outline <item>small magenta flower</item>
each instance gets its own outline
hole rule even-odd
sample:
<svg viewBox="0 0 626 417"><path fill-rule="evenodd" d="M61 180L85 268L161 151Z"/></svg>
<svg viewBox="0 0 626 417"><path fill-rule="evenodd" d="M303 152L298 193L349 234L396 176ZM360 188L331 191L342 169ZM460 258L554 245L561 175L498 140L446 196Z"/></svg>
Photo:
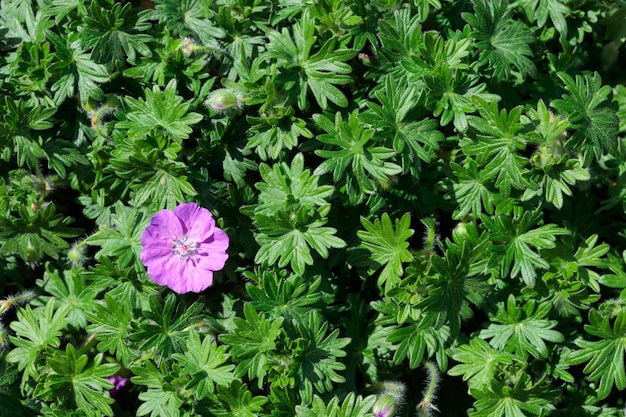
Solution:
<svg viewBox="0 0 626 417"><path fill-rule="evenodd" d="M222 269L228 257L226 251L229 245L229 239L226 233L215 226L215 221L210 212L194 203L186 203L176 207L173 212L168 210L162 210L156 213L143 233L141 259L147 269L148 274L153 281L159 285L165 285L177 293L201 292L213 283L213 272Z"/></svg>
<svg viewBox="0 0 626 417"><path fill-rule="evenodd" d="M113 388L110 389L109 392L111 396L115 396L127 383L128 379L123 377L119 375L115 375L106 379L106 380L112 384L113 384Z"/></svg>

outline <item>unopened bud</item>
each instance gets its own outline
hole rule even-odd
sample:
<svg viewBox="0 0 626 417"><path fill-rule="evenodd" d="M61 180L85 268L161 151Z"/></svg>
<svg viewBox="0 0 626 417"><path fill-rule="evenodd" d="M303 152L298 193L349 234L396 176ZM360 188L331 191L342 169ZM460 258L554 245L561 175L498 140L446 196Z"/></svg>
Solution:
<svg viewBox="0 0 626 417"><path fill-rule="evenodd" d="M85 241L83 240L75 243L71 246L67 253L68 260L74 267L78 267L82 266L85 262L87 258L85 254L86 250Z"/></svg>
<svg viewBox="0 0 626 417"><path fill-rule="evenodd" d="M31 243L30 238L27 243L24 260L25 261L29 264L33 265L37 263L41 258L39 252L35 246Z"/></svg>
<svg viewBox="0 0 626 417"><path fill-rule="evenodd" d="M29 290L7 297L6 299L0 300L0 318L8 311L13 307L19 306L23 305L27 303L35 297L35 293Z"/></svg>
<svg viewBox="0 0 626 417"><path fill-rule="evenodd" d="M9 342L9 335L4 326L1 322L0 324L0 352L6 347L8 346Z"/></svg>
<svg viewBox="0 0 626 417"><path fill-rule="evenodd" d="M374 389L378 392L377 400L373 407L373 412L376 417L393 417L399 408L403 405L406 388L404 383L397 381L386 381L384 382L379 382L374 385Z"/></svg>
<svg viewBox="0 0 626 417"><path fill-rule="evenodd" d="M218 112L236 111L243 107L244 101L241 96L229 89L222 88L211 92L205 102L207 107Z"/></svg>
<svg viewBox="0 0 626 417"><path fill-rule="evenodd" d="M376 402L373 407L373 412L375 417L393 417L397 409L397 402L395 397L391 394L384 394L378 398Z"/></svg>

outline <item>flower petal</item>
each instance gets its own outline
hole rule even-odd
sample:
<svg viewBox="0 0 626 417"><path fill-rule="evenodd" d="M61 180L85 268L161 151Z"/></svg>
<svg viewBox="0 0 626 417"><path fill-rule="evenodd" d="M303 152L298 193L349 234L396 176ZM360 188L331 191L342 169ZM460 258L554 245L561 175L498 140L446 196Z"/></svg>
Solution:
<svg viewBox="0 0 626 417"><path fill-rule="evenodd" d="M183 225L180 219L174 215L175 214L168 210L160 210L151 218L150 223L144 231L142 235L142 246L146 246L155 241L159 240L167 242L180 237L184 235Z"/></svg>
<svg viewBox="0 0 626 417"><path fill-rule="evenodd" d="M206 209L197 205L196 203L186 203L178 206L174 209L174 214L181 220L184 225L186 235L190 241L199 242L208 238L213 234L215 222L210 212Z"/></svg>
<svg viewBox="0 0 626 417"><path fill-rule="evenodd" d="M143 264L145 264L149 277L156 283L159 285L166 285L172 274L172 270L177 270L176 266L175 266L178 260L175 256L166 256L168 257L154 258L149 259Z"/></svg>
<svg viewBox="0 0 626 417"><path fill-rule="evenodd" d="M141 261L145 263L150 261L151 259L167 257L168 256L174 256L172 250L171 243L161 240L155 240L143 246L140 257Z"/></svg>
<svg viewBox="0 0 626 417"><path fill-rule="evenodd" d="M201 243L198 248L195 258L198 262L201 268L212 271L217 271L223 268L228 258L226 251L229 245L229 239L226 233L222 230L215 227L215 231L211 239Z"/></svg>
<svg viewBox="0 0 626 417"><path fill-rule="evenodd" d="M177 263L175 267L177 271L171 270L172 274L166 284L171 289L179 294L183 294L189 292L195 292L197 293L202 291L212 284L213 280L212 272L203 270L194 265L189 258L183 262Z"/></svg>

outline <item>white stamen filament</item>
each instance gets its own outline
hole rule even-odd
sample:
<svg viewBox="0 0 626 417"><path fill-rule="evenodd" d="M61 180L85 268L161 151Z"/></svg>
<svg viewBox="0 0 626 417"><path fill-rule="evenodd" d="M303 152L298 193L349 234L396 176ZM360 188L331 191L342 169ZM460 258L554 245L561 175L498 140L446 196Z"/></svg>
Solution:
<svg viewBox="0 0 626 417"><path fill-rule="evenodd" d="M172 242L172 249L173 253L177 255L181 258L186 258L195 255L196 251L196 242L191 241L191 242L187 240L187 236L182 236L181 238L173 239Z"/></svg>

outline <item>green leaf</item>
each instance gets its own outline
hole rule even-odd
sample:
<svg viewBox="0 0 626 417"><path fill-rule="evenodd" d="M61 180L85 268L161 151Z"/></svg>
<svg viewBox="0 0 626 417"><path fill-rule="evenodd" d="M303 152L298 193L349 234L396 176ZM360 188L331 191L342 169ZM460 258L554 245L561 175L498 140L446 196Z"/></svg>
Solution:
<svg viewBox="0 0 626 417"><path fill-rule="evenodd" d="M275 164L271 167L265 164L260 165L259 170L263 181L254 185L260 192L258 206L253 209L255 214L273 215L279 210L293 211L302 206L310 208L324 207L328 205L328 200L333 192L333 187L329 185L318 185L319 178L311 173L310 169L304 169L304 154L298 153L293 158L290 166L283 162Z"/></svg>
<svg viewBox="0 0 626 417"><path fill-rule="evenodd" d="M181 164L169 164L168 170L162 169L157 169L155 173L148 179L140 184L134 185L135 191L132 201L133 205L141 207L145 205L149 202L151 208L158 210L170 207L174 207L187 201L191 198L195 196L197 192L187 179L185 175L179 175L183 172L187 172Z"/></svg>
<svg viewBox="0 0 626 417"><path fill-rule="evenodd" d="M218 397L222 403L224 409L214 411L215 416L220 417L257 417L262 409L263 405L268 401L267 397L259 396L252 396L252 393L248 390L247 386L236 380L231 383L230 387L218 386Z"/></svg>
<svg viewBox="0 0 626 417"><path fill-rule="evenodd" d="M546 320L552 308L549 303L538 304L532 300L526 302L520 309L512 293L510 294L506 303L498 303L498 312L489 315L491 322L487 329L481 330L479 334L481 338L490 339L490 344L495 348L506 352L515 353L523 357L529 354L537 358L547 358L549 351L546 342L559 343L564 340L563 334L553 329L557 324L557 320Z"/></svg>
<svg viewBox="0 0 626 417"><path fill-rule="evenodd" d="M67 168L74 167L77 165L88 165L88 160L75 145L68 141L58 139L45 142L42 148L45 157L48 163L48 167L55 171L63 178L67 177Z"/></svg>
<svg viewBox="0 0 626 417"><path fill-rule="evenodd" d="M71 42L67 37L58 35L52 32L47 32L47 36L54 46L55 50L54 56L56 61L50 67L50 71L54 74L58 76L58 80L51 86L51 91L55 93L55 101L60 104L67 98L73 97L78 92L81 102L85 103L91 97L98 99L104 96L99 84L109 81L109 74L106 67L93 61L91 55L84 52L77 41Z"/></svg>
<svg viewBox="0 0 626 417"><path fill-rule="evenodd" d="M491 287L482 276L472 276L471 268L481 256L485 243L481 244L480 247L472 248L468 240L464 240L458 246L449 242L442 257L433 254L431 258L432 266L426 286L426 294L423 300L416 305L423 311L425 322L432 322L431 327L438 328L444 324L449 325L451 337L456 338L460 332L462 319L469 319L473 314L469 304L481 305Z"/></svg>
<svg viewBox="0 0 626 417"><path fill-rule="evenodd" d="M335 395L327 404L319 396L315 395L310 405L296 405L296 417L370 417L370 412L376 400L376 396L371 395L364 398L356 395L351 391L341 402Z"/></svg>
<svg viewBox="0 0 626 417"><path fill-rule="evenodd" d="M41 365L43 359L39 356L48 346L55 347L60 346L62 331L67 324L66 316L67 310L54 310L54 301L50 300L44 307L40 307L34 310L28 305L17 311L17 321L11 322L10 326L15 332L15 336L8 336L15 347L7 354L7 362L17 363L19 371L24 371L23 376L24 381L30 378L36 378L39 374L37 367Z"/></svg>
<svg viewBox="0 0 626 417"><path fill-rule="evenodd" d="M472 37L477 41L475 45L479 48L478 57L481 66L487 66L493 70L493 78L497 81L509 80L513 77L518 84L524 81L529 75L534 76L537 70L535 64L528 58L533 56L530 46L534 41L534 35L525 24L510 17L510 11L508 7L508 0L473 0L475 12L474 14L467 13L463 14L464 20L473 28Z"/></svg>
<svg viewBox="0 0 626 417"><path fill-rule="evenodd" d="M181 411L182 401L177 395L170 383L169 378L166 378L167 371L164 362L160 369L155 366L152 361L146 360L130 368L134 375L130 380L137 385L143 385L148 387L147 391L140 392L138 397L142 402L135 413L139 416L149 415L152 417L168 416L177 417L181 415Z"/></svg>
<svg viewBox="0 0 626 417"><path fill-rule="evenodd" d="M176 295L169 293L163 305L155 298L150 298L150 309L142 312L145 319L138 325L138 329L131 335L131 339L139 344L137 348L141 351L153 349L164 357L168 357L172 354L182 350L182 345L188 340L188 335L201 321L199 314L202 309L202 304L196 303L189 306L177 302Z"/></svg>
<svg viewBox="0 0 626 417"><path fill-rule="evenodd" d="M415 323L408 326L399 327L391 332L387 338L390 343L398 344L393 358L394 364L399 364L406 359L408 359L410 368L414 369L420 366L425 359L436 355L440 367L445 368L447 365L447 357L444 351L450 337L450 330L448 326L444 325L436 328L426 326L421 323Z"/></svg>
<svg viewBox="0 0 626 417"><path fill-rule="evenodd" d="M100 352L107 352L114 355L124 366L129 367L132 361L138 354L128 342L131 331L130 327L131 323L131 308L127 303L119 302L111 294L105 294L104 298L105 304L99 303L94 306L94 311L86 314L90 324L86 327L87 331L95 335L95 338L98 342L97 347Z"/></svg>
<svg viewBox="0 0 626 417"><path fill-rule="evenodd" d="M143 268L139 257L142 248L141 243L141 236L148 221L143 212L139 210L124 206L122 203L118 202L115 206L115 212L112 216L112 224L108 225L101 225L98 231L87 238L86 243L93 246L99 246L101 247L95 255L96 259L105 256L116 258L119 266L124 268L131 264L140 270Z"/></svg>
<svg viewBox="0 0 626 417"><path fill-rule="evenodd" d="M435 157L435 152L439 147L439 142L443 140L443 134L436 129L437 125L436 121L428 119L417 120L411 113L417 105L417 89L413 86L406 87L406 79L396 80L389 76L385 80L384 90L380 90L375 94L381 105L367 101L369 110L360 114L359 118L376 130L375 136L383 138L390 138L386 142L392 144L395 151L402 156L403 172L410 172L417 176L419 172L421 161L428 163Z"/></svg>
<svg viewBox="0 0 626 417"><path fill-rule="evenodd" d="M321 212L314 212L313 216L306 207L302 207L294 213L289 214L282 210L277 212L272 216L260 214L255 216L255 222L259 228L259 234L255 237L260 246L255 258L255 263L271 265L278 261L278 266L283 267L289 264L296 273L303 274L307 265L313 265L313 259L310 249L314 249L322 258L328 258L330 248L341 248L345 246L345 241L335 236L337 229L323 226L328 222L324 217L328 214L328 207Z"/></svg>
<svg viewBox="0 0 626 417"><path fill-rule="evenodd" d="M539 187L535 189L528 188L522 196L522 200L529 200L535 196L541 196L548 202L560 209L563 205L564 201L564 196L572 196L571 186L575 185L577 181L588 181L591 177L589 171L585 169L581 166L581 161L563 156L558 160L552 150L546 146L541 146L538 154L533 157L532 161L536 168L535 170L529 173L529 177Z"/></svg>
<svg viewBox="0 0 626 417"><path fill-rule="evenodd" d="M340 333L339 329L334 329L329 334L328 329L329 324L327 321L319 322L324 318L315 310L310 310L308 323L297 323L296 327L301 336L299 340L300 347L297 351L294 364L297 384L303 401L308 402L312 401L313 387L319 393L328 392L333 389L333 383L344 384L346 379L337 372L347 369L343 363L338 359L347 356L344 349L351 341L347 338L339 337Z"/></svg>
<svg viewBox="0 0 626 417"><path fill-rule="evenodd" d="M580 338L576 340L576 344L580 349L571 352L566 361L571 364L577 364L588 362L583 371L588 374L591 381L601 380L597 388L599 399L604 399L610 394L614 386L620 391L626 389L626 369L624 363L624 358L626 354L626 312L619 310L611 325L611 317L601 315L597 310L590 310L589 315L589 324L585 326L585 330L588 334L601 338L594 341Z"/></svg>
<svg viewBox="0 0 626 417"><path fill-rule="evenodd" d="M322 296L318 289L321 283L321 277L311 280L305 279L301 276L296 274L289 274L284 270L269 269L260 271L256 274L246 273L247 277L258 282L259 284L247 283L246 290L253 301L251 303L257 311L267 312L271 319L286 317L298 322L308 318L309 311L316 306L321 306Z"/></svg>
<svg viewBox="0 0 626 417"><path fill-rule="evenodd" d="M25 41L37 43L44 43L47 32L54 24L54 23L39 5L35 5L27 1L19 0L14 0L3 3L3 12L0 16L0 25L6 33L4 37L8 39L15 38Z"/></svg>
<svg viewBox="0 0 626 417"><path fill-rule="evenodd" d="M307 93L309 89L322 109L327 109L329 100L341 107L347 107L348 101L344 93L335 86L348 84L351 80L349 75L353 68L345 62L351 59L357 54L356 50L342 48L336 50L336 40L332 38L328 39L316 53L311 53L317 39L315 35L315 20L310 16L309 9L305 8L301 16L293 27L293 38L285 27L281 32L272 31L268 33L269 41L267 48L267 53L269 57L276 59L279 70L276 81L283 86L289 92L292 102L297 102L299 109L308 108Z"/></svg>
<svg viewBox="0 0 626 417"><path fill-rule="evenodd" d="M73 345L68 344L64 352L58 351L48 357L47 362L52 371L47 377L44 388L40 394L45 397L54 398L70 396L75 407L84 411L86 416L93 417L104 415L113 415L110 405L115 401L105 394L114 385L105 379L115 374L120 366L116 364L102 364L103 355L99 354L94 358L92 363L88 365L89 358L83 354L79 354Z"/></svg>
<svg viewBox="0 0 626 417"><path fill-rule="evenodd" d="M259 203L255 206L244 207L242 211L253 216L259 232L255 237L260 246L255 258L255 263L271 265L278 261L278 266L283 267L289 264L299 274L303 273L307 265L313 265L313 258L310 249L314 249L323 259L329 257L329 248L340 248L345 246L345 241L335 236L336 229L324 226L327 222L327 216L330 210L330 204L326 201L333 191L333 186L318 186L318 178L311 175L310 170L304 170L304 159L302 154L297 154L292 161L291 167L283 162L270 167L262 163L259 169L264 181L255 185L260 190Z"/></svg>
<svg viewBox="0 0 626 417"><path fill-rule="evenodd" d="M361 223L365 227L366 231L357 231L357 236L362 240L361 247L367 250L371 253L370 258L373 262L372 269L375 270L384 266L377 281L379 286L384 286L386 292L395 286L400 280L404 272L403 263L412 262L413 256L409 250L409 243L406 241L413 235L414 231L410 228L411 216L407 213L400 219L395 221L395 230L389 215L384 212L380 220L376 219L373 223L361 216Z"/></svg>
<svg viewBox="0 0 626 417"><path fill-rule="evenodd" d="M283 317L278 317L271 320L266 319L262 313L257 313L252 303L245 303L244 308L245 319L239 318L234 319L236 328L232 334L220 334L220 340L231 347L230 353L237 363L234 375L239 378L247 374L250 380L258 379L258 387L261 388L268 371L268 367L276 353L276 340L281 332Z"/></svg>
<svg viewBox="0 0 626 417"><path fill-rule="evenodd" d="M468 381L469 389L475 389L489 386L502 366L507 365L511 365L517 362L524 363L523 358L513 354L500 351L493 349L486 341L475 337L470 339L469 344L464 344L458 347L452 355L452 359L459 363L449 370L448 374L454 376L462 376L464 381Z"/></svg>
<svg viewBox="0 0 626 417"><path fill-rule="evenodd" d="M278 159L281 154L296 147L300 137L311 138L314 134L307 128L304 120L298 117L294 116L295 110L292 108L285 108L281 106L276 106L273 112L256 117L250 116L246 119L251 123L251 127L249 131L250 138L247 144L247 147L254 149L263 162L268 159Z"/></svg>
<svg viewBox="0 0 626 417"><path fill-rule="evenodd" d="M205 335L202 341L197 333L191 332L187 338L186 347L184 354L176 353L172 354L172 359L176 360L182 367L181 373L190 375L191 379L185 387L193 391L197 400L205 399L209 394L214 392L216 386L221 386L228 387L234 378L233 371L235 365L230 364L224 365L229 357L225 351L225 347L217 345L211 336Z"/></svg>
<svg viewBox="0 0 626 417"><path fill-rule="evenodd" d="M83 25L79 33L82 45L87 49L92 49L92 56L94 61L114 67L123 67L125 58L131 63L135 62L137 53L146 56L151 56L151 51L147 44L152 40L151 36L145 33L150 28L150 24L146 22L146 12L137 13L128 2L122 7L118 2L108 9L104 8L97 3L93 3L87 7L87 12L83 19Z"/></svg>
<svg viewBox="0 0 626 417"><path fill-rule="evenodd" d="M486 102L482 97L474 96L473 101L481 116L482 117L468 116L469 125L480 133L475 140L469 137L461 141L461 148L467 154L476 156L476 162L482 166L481 177L486 178L496 177L495 184L503 197L509 197L512 188L522 190L532 186L525 176L526 172L525 166L529 161L517 153L526 148L525 140L518 133L523 126L520 120L522 113L522 107L518 106L508 112L504 109L498 111L498 105L496 101Z"/></svg>
<svg viewBox="0 0 626 417"><path fill-rule="evenodd" d="M556 244L556 236L561 235L566 235L570 233L567 229L560 228L553 224L549 224L533 228L539 220L540 212L525 212L522 216L513 218L508 215L498 215L491 218L484 215L480 217L490 233L490 238L493 243L491 247L492 254L490 260L495 265L500 266L500 276L514 278L520 275L525 284L530 287L534 287L538 268L547 269L551 266L541 255L537 250L554 248Z"/></svg>
<svg viewBox="0 0 626 417"><path fill-rule="evenodd" d="M364 127L363 123L359 119L359 112L355 110L349 114L348 119L345 123L340 112L336 112L334 121L322 115L313 115L314 120L326 133L317 136L317 140L328 145L314 153L325 159L314 171L314 175L321 175L332 172L334 181L339 183L343 182L347 183L347 188L355 191L348 193L350 199L354 204L363 200L365 194L374 194L378 189L378 182L387 182L389 178L401 172L402 168L389 160L395 156L396 152L389 148L381 146L374 146L372 139L375 131Z"/></svg>
<svg viewBox="0 0 626 417"><path fill-rule="evenodd" d="M76 269L65 270L61 273L57 270L53 269L47 264L43 280L38 281L38 285L54 297L41 297L45 302L49 299L53 300L57 309L66 311L67 323L77 328L82 328L86 326L87 322L87 316L94 308L97 291L90 283L86 281L80 270Z"/></svg>
<svg viewBox="0 0 626 417"><path fill-rule="evenodd" d="M577 75L575 79L563 72L557 74L564 84L568 93L561 98L551 102L551 106L555 108L569 121L571 129L575 130L574 134L565 141L565 148L582 151L584 166L588 166L594 157L598 159L618 147L616 138L619 128L619 120L616 113L617 108L611 100L611 87L602 85L602 81L598 72L591 75L587 74L583 76Z"/></svg>
<svg viewBox="0 0 626 417"><path fill-rule="evenodd" d="M7 160L16 153L18 165L21 166L26 165L32 169L38 167L39 159L45 156L45 152L42 147L40 139L34 134L33 130L43 130L48 129L53 125L48 119L57 111L53 108L29 108L22 99L16 101L6 95L0 99L0 146L4 150L3 159Z"/></svg>
<svg viewBox="0 0 626 417"><path fill-rule="evenodd" d="M450 161L450 167L456 177L454 181L450 181L451 185L446 186L452 189L446 194L458 204L453 214L454 219L462 219L468 215L474 217L478 217L484 212L489 214L493 214L496 203L499 199L498 194L492 189L490 179L487 172L483 170L479 170L476 162L472 159L468 159L463 166Z"/></svg>
<svg viewBox="0 0 626 417"><path fill-rule="evenodd" d="M18 254L24 261L32 264L41 260L45 255L57 260L60 252L68 248L69 244L62 238L72 238L81 234L82 230L77 228L69 227L72 219L65 217L60 213L56 213L56 207L52 202L41 207L28 207L22 206L18 207L19 218L11 215L0 217L0 239L5 240L0 248L0 254L4 255L11 254Z"/></svg>
<svg viewBox="0 0 626 417"><path fill-rule="evenodd" d="M126 120L117 123L116 127L127 129L129 138L141 138L149 134L156 135L162 134L168 136L178 143L189 137L192 131L191 125L195 124L202 120L202 115L189 111L189 104L184 102L183 98L177 95L177 84L175 80L171 80L162 92L156 84L152 89L145 89L145 99L126 98L125 102L129 109L126 113Z"/></svg>
<svg viewBox="0 0 626 417"><path fill-rule="evenodd" d="M523 9L528 20L537 24L541 28L545 26L549 17L554 27L560 34L564 38L566 38L568 33L568 27L566 17L571 13L571 9L564 4L562 0L517 0L515 3L520 5Z"/></svg>
<svg viewBox="0 0 626 417"><path fill-rule="evenodd" d="M553 402L557 400L559 394L557 390L551 390L543 386L534 386L530 385L529 377L523 373L513 388L496 380L492 380L486 389L471 389L470 392L477 400L474 404L475 411L468 415L472 417L525 417L529 415L537 415L535 416L547 415L555 409Z"/></svg>
<svg viewBox="0 0 626 417"><path fill-rule="evenodd" d="M171 32L178 33L181 38L186 36L197 37L204 44L218 48L219 46L216 39L223 38L226 34L222 27L216 27L212 18L214 14L211 8L212 2L208 2L203 0L162 0L157 3L155 8L150 15L163 24L166 29Z"/></svg>

